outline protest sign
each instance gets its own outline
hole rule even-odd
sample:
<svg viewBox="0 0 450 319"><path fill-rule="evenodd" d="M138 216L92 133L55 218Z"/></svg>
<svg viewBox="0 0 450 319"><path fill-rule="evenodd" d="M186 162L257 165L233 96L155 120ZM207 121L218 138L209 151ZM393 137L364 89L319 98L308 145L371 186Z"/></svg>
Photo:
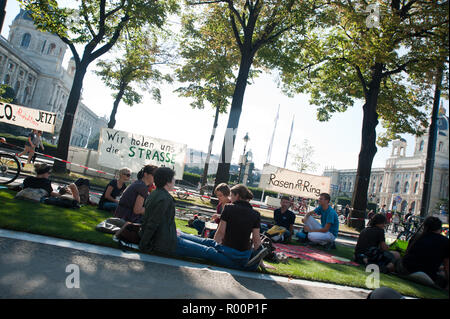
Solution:
<svg viewBox="0 0 450 319"><path fill-rule="evenodd" d="M266 190L299 197L317 199L321 193L330 193L331 177L319 176L301 173L273 166L269 164L265 164L262 173L259 185L259 188Z"/></svg>
<svg viewBox="0 0 450 319"><path fill-rule="evenodd" d="M138 172L144 165L149 164L154 165L159 167L163 166L172 168L175 172L175 179L182 179L184 170L186 151L186 145L160 139L112 129L102 128L100 134L99 149L98 147L99 155L98 164L107 167L115 169L120 169L124 167L130 168L134 172Z"/></svg>
<svg viewBox="0 0 450 319"><path fill-rule="evenodd" d="M56 119L56 114L51 112L21 106L8 103L0 102L0 122L2 122L27 128L39 130L46 132L53 133L55 125Z"/></svg>

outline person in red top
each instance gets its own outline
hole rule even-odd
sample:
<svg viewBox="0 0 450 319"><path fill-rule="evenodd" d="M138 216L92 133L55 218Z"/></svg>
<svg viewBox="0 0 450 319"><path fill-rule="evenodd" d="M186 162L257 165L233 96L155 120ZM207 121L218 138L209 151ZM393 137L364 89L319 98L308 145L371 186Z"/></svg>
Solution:
<svg viewBox="0 0 450 319"><path fill-rule="evenodd" d="M214 192L217 197L219 201L216 212L212 217L211 215L211 220L218 224L219 224L221 214L226 204L231 203L230 196L230 188L226 183L222 183L217 185ZM191 225L198 231L198 234L202 234L205 226L205 222L199 219L195 219ZM213 239L216 230L212 230L208 237Z"/></svg>
<svg viewBox="0 0 450 319"><path fill-rule="evenodd" d="M226 204L231 203L230 196L230 190L229 186L225 183L218 184L215 190L215 194L217 197L219 201L217 208L216 214L214 214L211 218L212 220L218 224L220 221L220 216Z"/></svg>
<svg viewBox="0 0 450 319"><path fill-rule="evenodd" d="M386 230L387 230L391 222L392 217L392 213L389 209L386 213L386 227L385 225Z"/></svg>

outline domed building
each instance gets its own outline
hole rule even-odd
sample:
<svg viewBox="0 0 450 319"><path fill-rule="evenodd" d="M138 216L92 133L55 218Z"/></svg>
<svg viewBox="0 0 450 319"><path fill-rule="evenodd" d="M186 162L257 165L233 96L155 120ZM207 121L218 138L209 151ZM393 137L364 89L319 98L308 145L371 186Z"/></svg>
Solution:
<svg viewBox="0 0 450 319"><path fill-rule="evenodd" d="M429 135L428 130L424 135L416 137L415 141L414 152L412 156L406 156L407 143L406 139L399 139L392 142L391 156L387 160L384 168L373 168L369 184L368 195L370 201L377 203L380 208L384 204L389 209L404 212L411 210L415 214L420 214L422 199L425 169ZM437 211L436 205L440 199L448 199L449 195L449 119L441 104L440 114L438 120L438 130L429 209L430 212ZM331 183L336 185L331 195L335 197L344 195L351 198L356 176L356 169L346 170L326 169L322 175L331 177Z"/></svg>
<svg viewBox="0 0 450 319"><path fill-rule="evenodd" d="M61 127L68 98L73 81L75 70L75 64L72 57L69 61L66 69L62 64L68 47L57 35L37 30L29 13L22 8L10 26L8 40L0 36L0 83L8 85L13 88L16 94L16 104L52 112L57 114L55 129L55 135L57 135ZM70 145L83 147L87 145L89 137L93 137L99 132L100 128L107 126L107 119L100 117L85 105L81 97L75 116Z"/></svg>

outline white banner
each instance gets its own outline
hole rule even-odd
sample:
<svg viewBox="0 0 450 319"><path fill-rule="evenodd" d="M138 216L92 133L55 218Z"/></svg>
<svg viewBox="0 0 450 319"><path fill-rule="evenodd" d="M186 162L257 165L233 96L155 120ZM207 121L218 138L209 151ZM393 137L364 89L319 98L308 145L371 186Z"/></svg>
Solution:
<svg viewBox="0 0 450 319"><path fill-rule="evenodd" d="M187 145L131 133L107 128L102 128L100 134L98 164L107 167L115 169L120 169L124 167L128 167L135 173L139 171L144 165L151 164L159 167L163 166L172 168L175 172L175 179L182 179L184 170Z"/></svg>
<svg viewBox="0 0 450 319"><path fill-rule="evenodd" d="M10 124L20 126L25 128L29 128L39 130L46 132L53 133L55 125L56 119L56 114L51 112L30 108L25 107L8 103L0 102L0 122L4 122Z"/></svg>
<svg viewBox="0 0 450 319"><path fill-rule="evenodd" d="M330 193L331 177L319 176L301 173L273 166L269 164L265 164L262 173L259 185L259 188L269 191L300 197L317 199L321 193Z"/></svg>

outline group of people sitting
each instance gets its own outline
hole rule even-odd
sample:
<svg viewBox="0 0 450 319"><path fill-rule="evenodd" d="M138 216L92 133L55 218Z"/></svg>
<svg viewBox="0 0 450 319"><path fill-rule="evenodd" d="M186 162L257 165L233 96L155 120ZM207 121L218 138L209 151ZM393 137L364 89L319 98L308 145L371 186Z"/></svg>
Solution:
<svg viewBox="0 0 450 319"><path fill-rule="evenodd" d="M213 262L221 266L244 270L255 270L267 251L261 244L260 237L260 214L252 208L249 202L253 197L252 193L243 185L236 185L230 189L227 184L219 184L214 191L219 200L217 211L213 218L219 225L211 238L205 238L184 233L177 230L175 222L175 202L169 191L173 190L175 182L175 172L170 168L147 165L138 174L138 180L127 187L117 204L114 215L128 222L116 234L116 238L121 238L122 234L132 229L136 230L137 234L139 249L144 252L156 252L175 256L196 258ZM102 205L104 207L109 194L115 190L116 182L112 181L105 191L104 198ZM157 188L149 193L148 188L154 183ZM200 223L196 226L200 234L204 226ZM123 182L127 179L130 172L124 172Z"/></svg>
<svg viewBox="0 0 450 319"><path fill-rule="evenodd" d="M386 217L381 213L376 213L370 220L367 228L363 229L360 234L355 249L355 261L363 265L374 264L378 265L382 273L395 273L401 276L407 276L419 272L425 273L434 283L437 286L448 289L449 277L449 239L441 234L442 228L442 222L438 217L430 216L424 220L422 232L417 234L409 241L408 248L402 258L398 252L389 250L385 240L385 231Z"/></svg>
<svg viewBox="0 0 450 319"><path fill-rule="evenodd" d="M175 224L175 200L168 192L173 190L175 182L175 172L169 168L146 165L137 173L137 180L127 187L126 183L130 180L131 170L127 168L120 169L117 179L112 180L105 188L99 203L99 208L114 212L114 216L125 221L123 227L116 233L117 237L131 225L136 231L140 250L144 252L157 252L170 255L203 259L225 267L246 270L255 270L268 252L261 244L261 215L248 203L254 198L252 193L245 185L236 185L231 188L226 184L219 184L214 191L219 201L216 213L212 217L212 221L218 224L216 231L211 233L209 238L191 235L178 231ZM354 260L363 265L377 264L382 272L406 275L420 271L424 272L439 286L448 288L449 256L449 239L440 234L442 226L440 219L432 216L425 218L422 234L411 239L405 255L401 258L399 252L390 251L385 239L386 216L380 212L372 216L367 227L361 231L354 252ZM283 242L290 242L294 233L298 240L323 245L334 248L339 229L338 213L330 206L330 196L326 192L319 195L319 206L314 210L307 213L303 219L304 228L300 231L294 232L295 214L289 210L291 202L289 197L281 197L281 207L274 211L275 226L283 229ZM46 164L35 164L36 177L26 177L23 183L24 188L43 188L49 196L60 197L62 191L54 192L49 178L52 168ZM80 203L80 194L76 184L69 184L64 192ZM206 224L198 219L192 224L201 235ZM320 216L320 224L312 215Z"/></svg>

